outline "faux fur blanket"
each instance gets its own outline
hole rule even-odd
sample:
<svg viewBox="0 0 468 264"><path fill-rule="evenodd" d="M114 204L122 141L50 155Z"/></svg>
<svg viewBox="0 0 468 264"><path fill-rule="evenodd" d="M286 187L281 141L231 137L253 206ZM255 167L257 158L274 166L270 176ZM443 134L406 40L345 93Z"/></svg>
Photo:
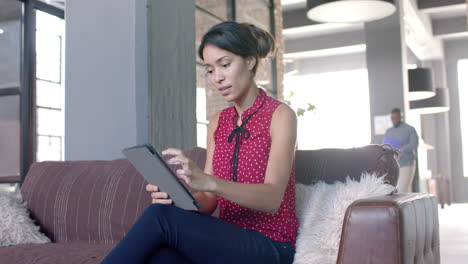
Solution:
<svg viewBox="0 0 468 264"><path fill-rule="evenodd" d="M384 182L383 177L378 177L374 174L370 174L364 173L359 182L347 178L346 182L337 182L331 185L321 182L311 185L296 184L296 213L300 224L296 246L296 252L294 262L296 264L329 264L336 263L344 215L348 206L355 200L390 194L396 188Z"/></svg>
<svg viewBox="0 0 468 264"><path fill-rule="evenodd" d="M0 191L0 247L22 244L41 244L50 242L50 239L43 234L39 232L39 227L34 224L33 220L30 219L26 204L22 199L11 193Z"/></svg>

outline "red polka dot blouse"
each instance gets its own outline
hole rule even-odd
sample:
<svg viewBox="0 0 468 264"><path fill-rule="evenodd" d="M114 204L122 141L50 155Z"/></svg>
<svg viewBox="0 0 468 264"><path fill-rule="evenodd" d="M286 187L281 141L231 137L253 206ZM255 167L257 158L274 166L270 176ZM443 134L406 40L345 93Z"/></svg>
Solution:
<svg viewBox="0 0 468 264"><path fill-rule="evenodd" d="M277 100L266 95L264 89L259 89L259 93L253 105L242 114L242 122L251 117L236 136L233 131L237 126L238 114L234 106L224 109L220 114L218 121L218 126L214 133L215 145L213 160L213 170L216 177L226 180L234 180L241 183L258 184L264 183L266 170L271 146L270 125L274 111L282 103ZM295 174L293 165L287 187L279 210L274 215L247 208L218 196L218 202L220 211L219 218L228 222L246 229L260 232L276 241L295 243L298 224L295 213ZM236 151L236 137L239 137L238 156L234 155Z"/></svg>

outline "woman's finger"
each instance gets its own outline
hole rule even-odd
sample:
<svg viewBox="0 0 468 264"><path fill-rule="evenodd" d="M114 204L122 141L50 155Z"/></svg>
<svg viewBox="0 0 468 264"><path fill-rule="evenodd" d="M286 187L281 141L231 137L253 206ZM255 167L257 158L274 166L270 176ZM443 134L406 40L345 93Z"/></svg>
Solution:
<svg viewBox="0 0 468 264"><path fill-rule="evenodd" d="M171 164L179 164L183 166L187 166L189 162L189 159L184 156L176 156L168 160L168 163Z"/></svg>
<svg viewBox="0 0 468 264"><path fill-rule="evenodd" d="M190 182L190 178L185 175L181 175L177 174L177 176L181 181L182 179L185 183L189 184Z"/></svg>
<svg viewBox="0 0 468 264"><path fill-rule="evenodd" d="M152 203L155 204L171 204L173 203L171 199L152 199Z"/></svg>
<svg viewBox="0 0 468 264"><path fill-rule="evenodd" d="M189 169L179 169L175 172L177 172L177 174L181 175L192 176L192 171Z"/></svg>
<svg viewBox="0 0 468 264"><path fill-rule="evenodd" d="M169 197L167 193L163 192L152 192L151 195L152 198L155 199L168 199Z"/></svg>
<svg viewBox="0 0 468 264"><path fill-rule="evenodd" d="M183 151L179 149L173 148L169 148L163 151L162 152L163 155L172 155L176 156L183 155Z"/></svg>
<svg viewBox="0 0 468 264"><path fill-rule="evenodd" d="M157 192L159 190L158 186L153 185L151 184L147 184L146 187L146 191L151 192Z"/></svg>

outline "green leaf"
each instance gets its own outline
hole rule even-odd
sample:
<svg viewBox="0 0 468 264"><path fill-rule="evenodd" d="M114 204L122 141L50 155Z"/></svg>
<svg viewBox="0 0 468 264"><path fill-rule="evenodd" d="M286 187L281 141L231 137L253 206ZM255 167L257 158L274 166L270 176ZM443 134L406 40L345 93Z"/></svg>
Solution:
<svg viewBox="0 0 468 264"><path fill-rule="evenodd" d="M298 108L297 113L298 116L303 116L305 112L306 111L302 108Z"/></svg>
<svg viewBox="0 0 468 264"><path fill-rule="evenodd" d="M309 103L308 102L308 107L307 111L312 111L316 109L317 108L313 105Z"/></svg>

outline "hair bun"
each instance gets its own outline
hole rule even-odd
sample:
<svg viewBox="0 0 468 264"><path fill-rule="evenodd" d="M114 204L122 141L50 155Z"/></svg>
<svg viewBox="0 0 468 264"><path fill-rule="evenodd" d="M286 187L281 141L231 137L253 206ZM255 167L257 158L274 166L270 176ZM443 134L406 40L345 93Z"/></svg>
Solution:
<svg viewBox="0 0 468 264"><path fill-rule="evenodd" d="M257 41L257 47L258 57L263 58L267 57L268 55L269 54L273 52L275 48L275 41L272 35L268 32L252 24L250 24L244 23L244 25L248 27L250 31L253 36Z"/></svg>

